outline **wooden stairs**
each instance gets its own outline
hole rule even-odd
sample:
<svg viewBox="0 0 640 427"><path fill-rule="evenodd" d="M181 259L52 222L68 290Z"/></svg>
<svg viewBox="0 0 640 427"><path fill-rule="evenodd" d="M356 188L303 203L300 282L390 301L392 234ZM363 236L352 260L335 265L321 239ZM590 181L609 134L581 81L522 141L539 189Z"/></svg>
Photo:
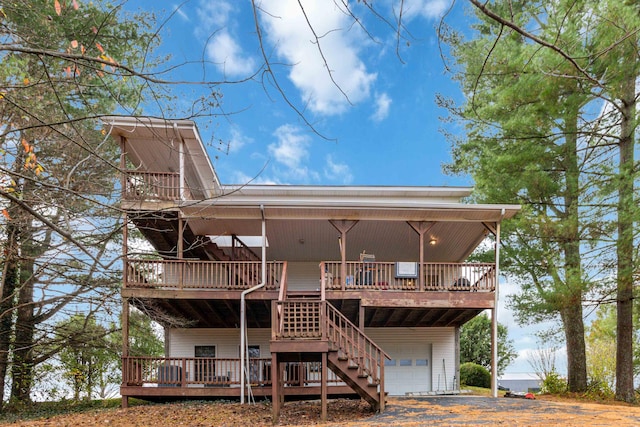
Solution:
<svg viewBox="0 0 640 427"><path fill-rule="evenodd" d="M292 360L323 360L323 369L329 369L355 392L368 402L375 411L384 412L386 395L384 388L384 361L390 357L331 304L321 299L319 293L308 292L302 293L293 293L285 292L286 297L273 302L272 311L272 336L271 345L273 366ZM280 391L280 379L274 382L274 402L283 402ZM274 419L279 412L279 403L274 403ZM280 368L276 368L276 374L271 378L280 378Z"/></svg>

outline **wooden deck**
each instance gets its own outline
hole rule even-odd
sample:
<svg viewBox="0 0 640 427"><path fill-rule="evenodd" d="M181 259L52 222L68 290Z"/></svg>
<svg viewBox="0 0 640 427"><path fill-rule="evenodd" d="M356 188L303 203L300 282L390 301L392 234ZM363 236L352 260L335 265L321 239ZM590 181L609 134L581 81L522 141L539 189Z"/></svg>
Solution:
<svg viewBox="0 0 640 427"><path fill-rule="evenodd" d="M228 398L235 399L240 397L240 359L204 358L124 357L122 361L123 365L123 380L120 391L123 396L154 400L160 400L184 398ZM320 397L320 362L288 362L283 373L284 395L293 399L297 397ZM271 358L249 359L251 393L256 397L271 398L272 389L271 368ZM329 395L334 396L356 397L356 393L330 370L328 376Z"/></svg>
<svg viewBox="0 0 640 427"><path fill-rule="evenodd" d="M325 261L320 263L318 274L319 283L328 291L358 291L363 290L417 292L431 291L438 292L493 292L496 287L495 264L488 263L409 263L417 265L415 277L408 277L399 273L398 263L386 262L365 263L361 262L345 262ZM122 287L136 289L181 290L213 290L220 291L235 290L240 291L248 289L258 284L262 274L262 265L260 261L210 261L188 260L152 260L126 259L125 264L126 276ZM286 262L278 261L268 261L267 265L265 290L278 290L287 281L286 272ZM345 271L344 281L340 272Z"/></svg>

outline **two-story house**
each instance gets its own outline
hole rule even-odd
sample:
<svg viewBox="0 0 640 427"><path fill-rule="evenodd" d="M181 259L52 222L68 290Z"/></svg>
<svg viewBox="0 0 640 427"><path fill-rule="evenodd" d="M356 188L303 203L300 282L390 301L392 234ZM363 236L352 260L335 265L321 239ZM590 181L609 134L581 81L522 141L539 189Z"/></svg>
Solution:
<svg viewBox="0 0 640 427"><path fill-rule="evenodd" d="M472 189L441 187L258 185L224 185L219 181L193 121L113 116L105 127L121 145L122 208L125 213L123 256L123 406L131 396L144 399L207 398L272 399L275 417L286 398L322 398L325 417L327 396L360 395L377 410L384 410L385 395L401 395L412 392L444 392L459 389L459 327L482 311L490 310L495 318L497 306L499 249L493 263L468 263L467 258L481 242L500 240L500 221L517 213L518 205L482 205L462 203ZM165 356L129 355L129 314L132 305L165 327ZM140 239L131 236L135 229L154 249L154 256L136 254ZM494 329L494 357L497 349Z"/></svg>

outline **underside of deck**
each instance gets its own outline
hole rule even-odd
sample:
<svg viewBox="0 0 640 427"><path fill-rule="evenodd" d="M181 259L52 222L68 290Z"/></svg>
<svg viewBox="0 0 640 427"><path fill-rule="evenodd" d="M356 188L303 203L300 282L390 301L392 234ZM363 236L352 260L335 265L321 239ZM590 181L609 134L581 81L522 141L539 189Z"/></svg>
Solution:
<svg viewBox="0 0 640 427"><path fill-rule="evenodd" d="M327 299L353 323L359 324L360 308L364 309L364 327L441 327L460 326L468 321L484 310L494 308L494 295L489 293L468 293L430 292L416 296L416 292L372 291L338 292L327 291ZM163 323L162 319L169 323L176 322L186 327L203 328L235 328L240 324L240 292L229 293L225 299L210 299L214 296L211 291L184 291L180 292L166 291L167 298L151 297L158 296L163 292L140 290L123 290L123 297L127 297L134 306ZM249 295L246 300L247 326L251 328L271 328L271 300L277 300L277 294L267 292L262 295L258 294Z"/></svg>

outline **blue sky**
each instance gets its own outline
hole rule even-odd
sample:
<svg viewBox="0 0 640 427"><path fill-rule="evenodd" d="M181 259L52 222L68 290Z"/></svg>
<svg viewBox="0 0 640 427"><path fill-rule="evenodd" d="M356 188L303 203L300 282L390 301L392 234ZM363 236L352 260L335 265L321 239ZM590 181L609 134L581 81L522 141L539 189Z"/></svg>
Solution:
<svg viewBox="0 0 640 427"><path fill-rule="evenodd" d="M160 33L163 41L160 52L171 55L171 63L179 66L167 77L179 81L243 81L238 83L220 85L222 114L196 121L223 184L263 183L325 185L416 185L439 186L473 185L467 177L446 176L441 165L450 161L449 144L439 129L444 126L439 118L447 113L436 106L436 93L461 101L462 95L441 57L436 28L447 10L446 23L468 33L472 20L467 2L458 1L451 7L451 0L405 0L403 14L404 34L399 43L397 35L389 25L369 12L360 1L348 3L368 33L346 13L343 1L323 0L301 2L314 30L313 34L296 0L256 0L262 35L262 47L268 56L277 82L289 100L313 126L312 130L287 103L264 70L251 3L247 0L190 0L182 3L138 1L128 3L157 13L160 20L167 20ZM529 372L528 354L539 346L532 332L551 325L522 328L515 323L511 312L504 307L505 297L516 290L515 286L504 282L498 319L506 325L521 355L507 372ZM180 94L176 110L189 110L192 102L205 93L203 86L183 85L176 89ZM387 20L396 20L398 1L379 0L374 3ZM556 359L562 370L561 356ZM317 35L321 45L313 43Z"/></svg>
<svg viewBox="0 0 640 427"><path fill-rule="evenodd" d="M182 3L136 1L144 10L155 10L162 20L174 12L161 32L162 52L171 54L174 65L194 61L193 65L180 67L171 74L173 80L214 81L251 79L243 83L222 85L222 110L228 114L198 122L205 143L214 140L210 151L221 180L225 183L241 183L253 178L260 183L353 185L467 185L471 182L463 177L444 176L440 165L449 160L449 146L439 129L442 124L439 119L446 111L436 108L435 93L459 98L459 91L445 71L440 56L435 27L451 3L444 0L405 0L403 20L410 35L400 40L399 57L396 52L396 33L385 23L368 12L361 3L349 3L372 37L346 15L341 1L325 0L304 3L304 9L320 40L320 48L332 75L327 71L314 38L296 0L261 0L258 14L263 34L263 47L270 59L277 81L289 99L324 138L313 132L284 100L268 77L261 73L263 60L257 39L253 11L249 1L213 0L192 0ZM188 86L181 97L182 108L187 109L203 88ZM377 1L376 6L390 20L394 19L394 1ZM458 1L447 20L464 23L463 3Z"/></svg>

